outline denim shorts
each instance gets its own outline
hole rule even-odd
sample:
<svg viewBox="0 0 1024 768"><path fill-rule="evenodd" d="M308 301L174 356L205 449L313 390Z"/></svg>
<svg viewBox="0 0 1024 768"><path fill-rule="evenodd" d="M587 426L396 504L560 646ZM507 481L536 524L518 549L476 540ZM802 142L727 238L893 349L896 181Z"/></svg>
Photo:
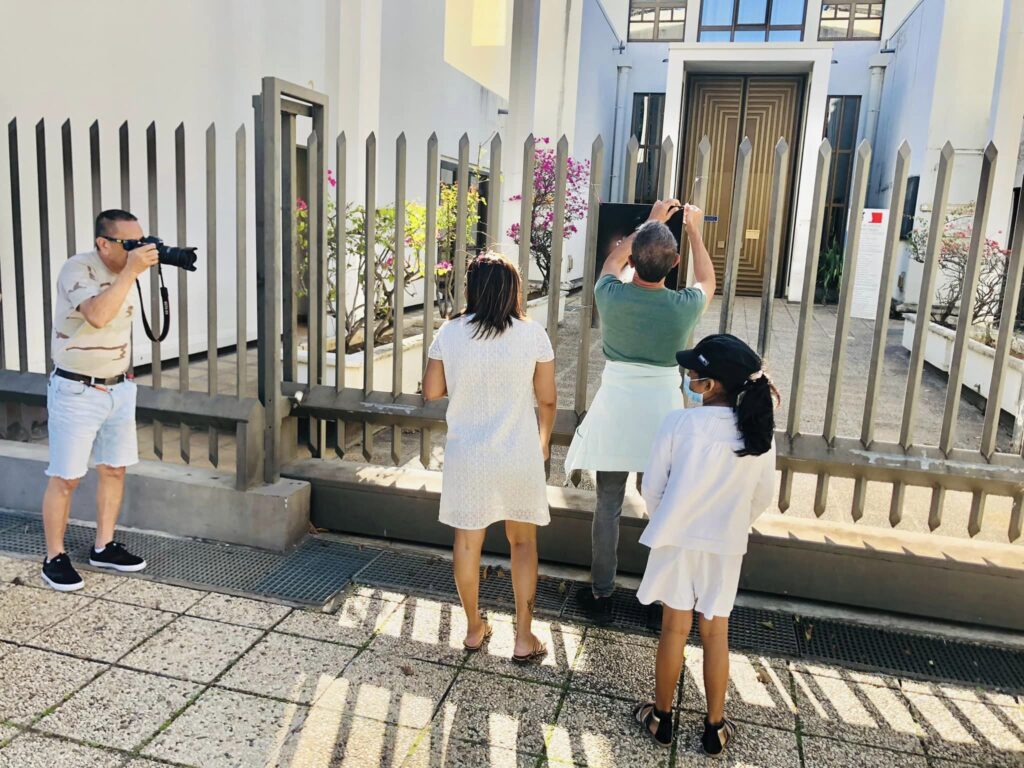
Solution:
<svg viewBox="0 0 1024 768"><path fill-rule="evenodd" d="M83 477L87 472L90 462L113 467L126 467L139 463L135 416L137 386L130 379L102 389L61 377L50 376L47 400L48 414L49 464L45 475L71 480Z"/></svg>

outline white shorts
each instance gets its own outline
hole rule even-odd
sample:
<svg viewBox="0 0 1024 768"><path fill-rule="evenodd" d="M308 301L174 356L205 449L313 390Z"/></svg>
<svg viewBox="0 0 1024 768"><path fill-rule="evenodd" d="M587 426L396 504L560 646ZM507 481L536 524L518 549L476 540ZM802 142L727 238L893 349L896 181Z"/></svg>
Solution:
<svg viewBox="0 0 1024 768"><path fill-rule="evenodd" d="M135 416L137 386L129 380L101 389L61 377L51 375L47 394L49 449L49 464L45 475L70 480L81 478L87 473L91 455L92 463L116 467L126 467L139 463Z"/></svg>
<svg viewBox="0 0 1024 768"><path fill-rule="evenodd" d="M696 610L706 618L727 617L731 613L737 593L743 555L723 555L669 546L652 549L637 597L641 603L648 604L658 601L675 610Z"/></svg>

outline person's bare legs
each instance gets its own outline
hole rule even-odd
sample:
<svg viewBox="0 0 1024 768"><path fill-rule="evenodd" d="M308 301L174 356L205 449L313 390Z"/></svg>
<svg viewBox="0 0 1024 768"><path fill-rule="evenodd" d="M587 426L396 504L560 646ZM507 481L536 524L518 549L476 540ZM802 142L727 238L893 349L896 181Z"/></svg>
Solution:
<svg viewBox="0 0 1024 768"><path fill-rule="evenodd" d="M487 630L487 625L480 614L478 604L481 553L486 529L472 530L456 529L453 547L453 571L461 602L467 617L467 632L464 642L465 646L476 647L481 643Z"/></svg>
<svg viewBox="0 0 1024 768"><path fill-rule="evenodd" d="M533 652L539 648L541 642L532 632L532 620L538 576L538 557L535 524L507 520L505 524L511 555L511 571L516 607L516 636L513 654L519 656L524 656Z"/></svg>
<svg viewBox="0 0 1024 768"><path fill-rule="evenodd" d="M64 552L64 540L73 494L81 479L69 480L57 477L50 477L44 495L42 507L43 524L47 551L47 559L51 559Z"/></svg>
<svg viewBox="0 0 1024 768"><path fill-rule="evenodd" d="M98 551L113 540L116 523L119 516L124 493L125 477L125 467L113 467L101 464L96 467L98 475L97 495L96 499L97 509L97 521L95 547Z"/></svg>
<svg viewBox="0 0 1024 768"><path fill-rule="evenodd" d="M663 618L656 658L655 705L660 712L672 711L685 654L685 647L692 623L693 611L673 609L666 605L663 609ZM657 724L652 720L652 733L657 731Z"/></svg>
<svg viewBox="0 0 1024 768"><path fill-rule="evenodd" d="M701 615L699 621L699 628L703 650L703 670L708 720L713 724L720 724L725 716L725 701L729 675L728 617L715 617L710 620Z"/></svg>

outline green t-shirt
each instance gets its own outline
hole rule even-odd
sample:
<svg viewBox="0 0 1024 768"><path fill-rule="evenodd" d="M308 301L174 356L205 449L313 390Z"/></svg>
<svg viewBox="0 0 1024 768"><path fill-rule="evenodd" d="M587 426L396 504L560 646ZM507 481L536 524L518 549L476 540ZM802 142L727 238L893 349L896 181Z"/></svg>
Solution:
<svg viewBox="0 0 1024 768"><path fill-rule="evenodd" d="M597 281L595 289L595 303L600 314L604 354L608 360L670 367L678 365L674 354L683 349L705 306L706 298L701 288L686 288L676 291L665 288L650 289L622 282L613 275L604 275Z"/></svg>

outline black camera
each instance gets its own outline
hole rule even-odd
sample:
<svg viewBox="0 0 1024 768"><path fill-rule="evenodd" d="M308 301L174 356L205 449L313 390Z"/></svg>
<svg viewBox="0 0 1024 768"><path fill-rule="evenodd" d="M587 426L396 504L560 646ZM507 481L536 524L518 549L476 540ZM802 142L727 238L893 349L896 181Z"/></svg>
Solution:
<svg viewBox="0 0 1024 768"><path fill-rule="evenodd" d="M159 263L188 271L196 271L197 249L193 247L175 247L165 245L160 238L153 236L149 236L136 240L125 240L122 245L126 251L134 250L144 245L151 244L156 246L158 254Z"/></svg>

